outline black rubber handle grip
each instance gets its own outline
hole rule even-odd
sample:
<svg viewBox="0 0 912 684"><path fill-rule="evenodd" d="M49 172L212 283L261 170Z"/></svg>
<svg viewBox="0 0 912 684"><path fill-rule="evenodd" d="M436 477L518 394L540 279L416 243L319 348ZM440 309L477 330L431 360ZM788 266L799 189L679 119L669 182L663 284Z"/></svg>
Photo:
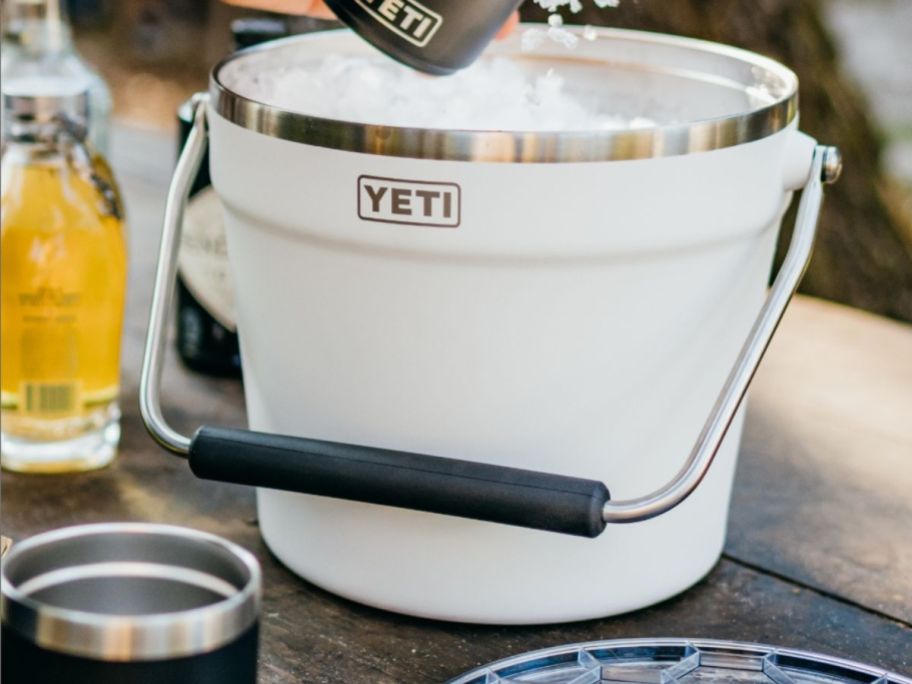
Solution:
<svg viewBox="0 0 912 684"><path fill-rule="evenodd" d="M392 506L587 537L596 537L605 529L601 509L610 496L604 484L596 481L453 459L361 446L246 431L204 426L195 434L190 447L189 460L191 471L200 478Z"/></svg>

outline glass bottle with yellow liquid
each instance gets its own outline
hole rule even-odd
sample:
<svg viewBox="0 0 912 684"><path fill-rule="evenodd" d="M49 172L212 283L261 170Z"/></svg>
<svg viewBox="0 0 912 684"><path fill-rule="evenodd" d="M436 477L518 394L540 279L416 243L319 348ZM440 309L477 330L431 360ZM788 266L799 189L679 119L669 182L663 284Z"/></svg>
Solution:
<svg viewBox="0 0 912 684"><path fill-rule="evenodd" d="M127 271L127 258L121 201L108 165L86 144L86 124L90 116L86 84L77 80L48 77L28 77L3 83L4 130L0 193L0 385L3 391L0 412L0 459L5 469L30 472L63 472L94 469L108 464L115 456L120 434L118 403L120 351Z"/></svg>

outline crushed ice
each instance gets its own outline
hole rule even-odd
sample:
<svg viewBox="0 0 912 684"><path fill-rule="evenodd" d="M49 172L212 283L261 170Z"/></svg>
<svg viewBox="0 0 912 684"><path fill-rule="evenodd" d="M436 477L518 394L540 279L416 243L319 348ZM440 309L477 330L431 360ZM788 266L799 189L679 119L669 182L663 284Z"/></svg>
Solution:
<svg viewBox="0 0 912 684"><path fill-rule="evenodd" d="M588 99L570 90L562 75L551 70L545 73L530 73L508 58L482 59L472 66L446 78L433 78L389 61L366 57L328 55L315 63L301 64L285 63L237 72L231 87L244 96L282 108L320 117L380 125L445 129L535 131L627 129L654 126L653 122L644 118L626 117L599 111L591 95Z"/></svg>
<svg viewBox="0 0 912 684"><path fill-rule="evenodd" d="M277 65L273 68L239 73L234 89L251 98L282 108L324 118L390 126L465 130L556 131L648 128L656 125L652 119L599 112L591 100L587 101L568 89L563 77L552 69L542 74L528 73L510 59L500 58L479 61L472 66L445 78L430 78L409 68L390 62L363 57L330 55L318 62L305 65ZM583 9L583 0L534 0L550 13L547 24L525 30L521 35L521 49L526 52L535 50L548 39L572 49L581 40L592 41L598 38L598 30L588 25L579 33L565 29L561 10L565 7L575 14ZM591 0L598 8L617 7L620 0Z"/></svg>
<svg viewBox="0 0 912 684"><path fill-rule="evenodd" d="M565 6L573 13L577 13L583 10L582 0L535 0L536 4L549 12L548 29L532 28L525 29L521 38L521 49L527 53L536 50L547 39L572 49L579 43L579 36L563 27L563 19L560 12ZM592 0L599 9L618 7L620 0ZM583 31L583 38L590 41L596 40L598 36L597 30L590 26L586 26Z"/></svg>

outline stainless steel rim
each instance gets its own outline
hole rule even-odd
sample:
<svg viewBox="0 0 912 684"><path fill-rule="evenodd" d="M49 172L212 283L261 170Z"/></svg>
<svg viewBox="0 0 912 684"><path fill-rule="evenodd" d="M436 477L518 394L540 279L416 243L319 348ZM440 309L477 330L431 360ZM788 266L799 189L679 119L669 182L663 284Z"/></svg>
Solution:
<svg viewBox="0 0 912 684"><path fill-rule="evenodd" d="M157 660L190 656L210 652L230 643L249 629L257 621L261 591L261 570L254 556L242 548L215 535L176 526L136 523L108 523L70 527L41 534L15 545L4 559L0 584L0 615L4 625L38 646L54 651L98 660L115 661ZM189 541L216 558L229 559L243 568L244 584L235 586L207 572L170 563L167 557L156 563L113 562L93 564L79 564L51 571L39 577L36 585L31 577L24 583L26 591L8 577L8 568L30 553L65 542L100 535L147 535ZM137 573L203 587L225 598L204 606L183 611L135 615L116 615L78 610L49 605L33 598L30 593L50 582L84 576L90 569L103 567L106 572L99 576L126 576Z"/></svg>
<svg viewBox="0 0 912 684"><path fill-rule="evenodd" d="M219 79L224 67L252 52L260 52L296 41L316 41L339 34L335 31L289 38L248 49L226 58L213 69L210 79L211 104L216 113L236 125L268 136L305 144L347 151L388 156L456 161L544 163L628 160L675 156L727 148L765 138L785 128L795 120L798 110L798 79L792 71L775 61L741 49L695 39L646 32L604 28L598 30L598 38L621 40L644 46L657 46L726 59L754 70L779 84L782 92L769 104L735 115L652 128L631 130L526 132L447 130L383 126L327 119L289 111L248 98L234 92ZM570 27L581 34L582 28Z"/></svg>
<svg viewBox="0 0 912 684"><path fill-rule="evenodd" d="M587 660L598 667L599 655L612 650L640 649L647 651L664 647L685 648L716 654L733 654L750 655L773 664L786 660L808 664L812 663L828 669L830 674L844 673L854 675L851 680L847 678L843 681L861 682L866 681L876 684L912 684L912 679L898 674L850 660L797 649L781 648L763 644L722 640L673 638L645 638L606 640L571 644L533 651L503 659L480 667L450 680L447 684L474 684L490 674L496 677L498 673L509 672L515 674L523 664L542 665L567 662L574 656L578 656L578 663ZM668 677L667 682L678 681L676 677ZM688 672L678 672L679 677L685 677Z"/></svg>

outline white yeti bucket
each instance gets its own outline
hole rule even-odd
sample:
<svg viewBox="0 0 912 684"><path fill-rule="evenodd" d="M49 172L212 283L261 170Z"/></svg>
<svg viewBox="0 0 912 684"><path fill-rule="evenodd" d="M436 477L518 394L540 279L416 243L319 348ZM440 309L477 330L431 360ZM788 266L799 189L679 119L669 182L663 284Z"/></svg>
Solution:
<svg viewBox="0 0 912 684"><path fill-rule="evenodd" d="M334 32L281 41L231 57L214 70L208 105L199 98L195 125L171 185L141 396L146 425L163 446L186 457L199 477L258 485L259 527L272 552L295 573L337 594L383 609L446 620L514 624L580 620L640 609L689 588L715 565L722 548L741 425L740 401L809 258L824 181L838 176L839 155L797 132L796 76L773 61L736 49L689 39L604 29L571 52L556 44L525 56L517 38L491 48L533 71L560 69L570 88L657 122L655 128L561 132L479 131L401 128L321 118L259 102L239 84L281 63L306 68L328 54L371 54L352 33ZM191 441L165 424L159 406L160 364L184 195L205 145L207 118L213 183L223 203L236 297L250 431L202 428ZM779 225L794 189L806 187L790 251L769 295L767 286Z"/></svg>

